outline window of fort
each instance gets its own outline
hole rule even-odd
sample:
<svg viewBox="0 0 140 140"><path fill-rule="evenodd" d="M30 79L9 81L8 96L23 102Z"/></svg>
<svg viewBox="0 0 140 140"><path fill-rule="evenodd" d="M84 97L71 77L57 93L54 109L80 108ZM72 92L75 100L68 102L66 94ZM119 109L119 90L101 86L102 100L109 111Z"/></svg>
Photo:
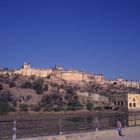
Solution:
<svg viewBox="0 0 140 140"><path fill-rule="evenodd" d="M121 106L125 105L124 104L122 100L121 102Z"/></svg>
<svg viewBox="0 0 140 140"><path fill-rule="evenodd" d="M132 107L132 103L131 104L130 102L129 107Z"/></svg>
<svg viewBox="0 0 140 140"><path fill-rule="evenodd" d="M114 104L116 107L117 104L115 100Z"/></svg>
<svg viewBox="0 0 140 140"><path fill-rule="evenodd" d="M120 106L120 101L118 101L118 106Z"/></svg>
<svg viewBox="0 0 140 140"><path fill-rule="evenodd" d="M136 103L133 103L133 107L136 107Z"/></svg>

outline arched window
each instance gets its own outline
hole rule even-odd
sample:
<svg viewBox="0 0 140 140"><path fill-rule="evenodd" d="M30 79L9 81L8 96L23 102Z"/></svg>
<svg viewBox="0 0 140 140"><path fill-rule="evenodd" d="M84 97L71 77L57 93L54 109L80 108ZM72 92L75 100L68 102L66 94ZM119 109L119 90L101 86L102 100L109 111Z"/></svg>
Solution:
<svg viewBox="0 0 140 140"><path fill-rule="evenodd" d="M118 101L118 106L120 106L120 101Z"/></svg>
<svg viewBox="0 0 140 140"><path fill-rule="evenodd" d="M124 104L122 100L121 102L121 106L125 105Z"/></svg>
<svg viewBox="0 0 140 140"><path fill-rule="evenodd" d="M132 103L131 104L130 102L129 107L132 107Z"/></svg>
<svg viewBox="0 0 140 140"><path fill-rule="evenodd" d="M136 107L136 103L133 103L133 107Z"/></svg>

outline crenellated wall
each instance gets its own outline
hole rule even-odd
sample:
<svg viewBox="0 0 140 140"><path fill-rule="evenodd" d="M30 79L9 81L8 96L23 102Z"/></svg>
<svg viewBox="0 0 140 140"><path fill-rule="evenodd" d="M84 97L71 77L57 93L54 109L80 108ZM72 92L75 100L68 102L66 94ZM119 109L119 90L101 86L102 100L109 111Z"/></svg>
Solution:
<svg viewBox="0 0 140 140"><path fill-rule="evenodd" d="M104 76L100 74L91 74L79 71L73 70L63 70L63 68L59 66L57 66L53 69L46 69L32 68L31 69L30 64L28 64L24 63L22 67L23 68L17 69L13 72L16 74L17 74L25 76L30 76L34 75L40 77L45 77L49 76L53 79L57 79L56 78L63 80L70 81L85 81L89 82L92 81L92 82L94 81L98 83L103 83L104 79Z"/></svg>
<svg viewBox="0 0 140 140"><path fill-rule="evenodd" d="M122 78L118 78L115 80L111 80L105 81L104 76L105 75L99 74L95 74L87 73L82 71L70 70L65 70L60 66L55 66L55 68L53 69L36 68L32 68L31 69L30 64L24 63L22 67L19 69L14 70L14 74L17 74L25 76L32 76L32 75L40 77L45 77L49 76L53 81L53 79L55 80L57 79L69 81L78 81L95 82L101 84L105 84L103 83L109 84L113 84L122 85L126 87L139 88L139 82L137 81L128 81Z"/></svg>

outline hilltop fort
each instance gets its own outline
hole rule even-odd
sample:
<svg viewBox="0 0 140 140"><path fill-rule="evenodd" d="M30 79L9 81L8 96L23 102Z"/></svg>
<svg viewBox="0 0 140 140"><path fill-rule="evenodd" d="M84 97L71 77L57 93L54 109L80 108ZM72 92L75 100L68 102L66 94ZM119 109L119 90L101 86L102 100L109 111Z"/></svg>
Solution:
<svg viewBox="0 0 140 140"><path fill-rule="evenodd" d="M7 108L7 112L12 107L15 110L19 108L24 109L28 107L33 111L46 111L55 110L60 111L66 108L69 110L77 110L81 109L85 110L92 110L94 106L94 110L106 109L119 110L117 109L131 110L140 109L140 90L138 81L128 81L122 78L118 78L115 80L105 80L104 75L102 74L95 74L82 71L74 70L70 69L66 70L60 66L56 66L53 68L32 68L29 63L24 63L21 68L13 70L3 69L0 70L0 102L4 103L10 107L10 108Z"/></svg>
<svg viewBox="0 0 140 140"><path fill-rule="evenodd" d="M73 81L94 82L100 84L111 84L122 85L126 87L139 88L139 84L140 85L138 81L132 81L134 80L129 81L122 78L118 78L115 80L105 80L104 75L102 74L95 74L82 71L74 70L72 69L64 70L64 68L60 66L55 66L55 67L51 69L47 68L32 68L29 63L24 63L21 68L17 69L16 69L13 71L5 70L1 70L0 73L6 74L17 74L23 76L31 76L42 77L46 77L53 80L58 80Z"/></svg>

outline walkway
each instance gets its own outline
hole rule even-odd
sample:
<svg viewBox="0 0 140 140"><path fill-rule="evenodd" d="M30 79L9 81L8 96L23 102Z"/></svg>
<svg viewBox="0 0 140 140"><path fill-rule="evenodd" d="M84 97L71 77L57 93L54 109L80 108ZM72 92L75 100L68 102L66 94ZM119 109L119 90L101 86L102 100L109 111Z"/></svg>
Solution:
<svg viewBox="0 0 140 140"><path fill-rule="evenodd" d="M140 133L136 133L138 134L133 134L131 135L129 134L122 137L119 136L111 137L98 138L95 140L140 140ZM94 140L94 139L93 138L93 140Z"/></svg>

